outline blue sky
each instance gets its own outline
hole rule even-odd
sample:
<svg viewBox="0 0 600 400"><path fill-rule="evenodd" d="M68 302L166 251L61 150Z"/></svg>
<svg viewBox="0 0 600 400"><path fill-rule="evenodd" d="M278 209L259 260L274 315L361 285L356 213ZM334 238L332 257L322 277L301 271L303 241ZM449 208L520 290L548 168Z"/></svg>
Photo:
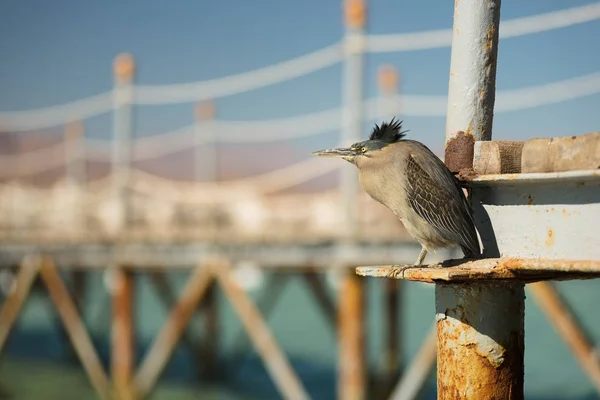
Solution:
<svg viewBox="0 0 600 400"><path fill-rule="evenodd" d="M24 0L16 2L0 0L0 111L29 109L68 102L110 90L112 85L112 61L117 53L127 51L134 55L138 65L137 82L143 84L179 83L204 80L243 72L299 56L334 43L341 38L343 31L340 1L205 1L183 0L171 2L153 0L85 2L70 0L51 2ZM595 72L600 69L600 20L565 28L503 40L500 44L497 89L502 90L553 82ZM219 117L227 119L260 119L293 116L340 106L342 69L339 64L291 81L216 100ZM580 134L599 130L600 94L562 103L495 115L494 139L527 139L532 137ZM437 49L368 55L367 64L367 97L376 95L376 69L383 63L392 63L401 70L403 94L447 95L450 47ZM398 1L372 0L369 4L368 29L370 33L395 33L447 28L452 27L453 1L425 0ZM175 105L139 107L136 114L136 135L154 134L192 123L192 103ZM531 0L526 2L506 1L502 4L502 20L594 3L589 0ZM435 148L443 146L445 117L405 117L405 125L416 138ZM294 142L301 151L336 143L332 132ZM89 135L103 135L110 131L110 115L88 120L87 127Z"/></svg>

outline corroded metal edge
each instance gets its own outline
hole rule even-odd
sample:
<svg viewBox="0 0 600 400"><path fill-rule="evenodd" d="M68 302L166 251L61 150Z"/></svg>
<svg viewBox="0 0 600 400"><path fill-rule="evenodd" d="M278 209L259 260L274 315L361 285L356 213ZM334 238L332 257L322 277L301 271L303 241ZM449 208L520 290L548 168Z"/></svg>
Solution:
<svg viewBox="0 0 600 400"><path fill-rule="evenodd" d="M507 184L522 184L527 185L533 183L556 183L573 182L600 181L600 169L594 169L592 170L581 170L558 172L536 173L517 173L499 174L477 175L464 175L463 180L469 181L472 186L485 186Z"/></svg>
<svg viewBox="0 0 600 400"><path fill-rule="evenodd" d="M410 265L378 266L369 266L357 267L355 271L359 276L409 280L431 283L451 282L488 281L510 281L533 282L551 280L571 280L600 278L600 261L592 260L533 259L505 257L475 260L449 260L439 264L417 267Z"/></svg>

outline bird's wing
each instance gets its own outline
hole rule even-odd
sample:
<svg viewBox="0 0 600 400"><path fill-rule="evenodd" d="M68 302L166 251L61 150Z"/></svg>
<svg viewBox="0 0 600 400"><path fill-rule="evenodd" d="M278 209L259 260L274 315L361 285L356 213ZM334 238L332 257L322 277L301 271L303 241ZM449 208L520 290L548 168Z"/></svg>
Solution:
<svg viewBox="0 0 600 400"><path fill-rule="evenodd" d="M480 254L480 247L469 205L456 179L437 156L424 146L422 146L428 154L418 151L410 151L406 164L407 182L407 197L410 205L418 215L430 223L443 236L470 250L477 255Z"/></svg>

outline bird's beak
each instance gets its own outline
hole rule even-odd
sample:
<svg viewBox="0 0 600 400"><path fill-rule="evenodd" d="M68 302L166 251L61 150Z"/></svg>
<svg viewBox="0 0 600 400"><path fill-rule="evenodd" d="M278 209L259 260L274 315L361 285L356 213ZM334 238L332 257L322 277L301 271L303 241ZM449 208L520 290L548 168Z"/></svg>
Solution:
<svg viewBox="0 0 600 400"><path fill-rule="evenodd" d="M313 152L310 154L314 156L329 157L335 157L344 159L350 162L356 155L356 151L349 148L335 148L331 149L327 149Z"/></svg>

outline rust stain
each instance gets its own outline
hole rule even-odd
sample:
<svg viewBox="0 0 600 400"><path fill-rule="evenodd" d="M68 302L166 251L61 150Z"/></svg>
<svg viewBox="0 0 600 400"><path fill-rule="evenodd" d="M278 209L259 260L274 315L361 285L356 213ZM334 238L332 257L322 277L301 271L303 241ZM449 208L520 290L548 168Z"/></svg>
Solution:
<svg viewBox="0 0 600 400"><path fill-rule="evenodd" d="M491 281L518 280L524 282L533 282L559 278L563 280L600 277L600 261L588 261L522 258L506 257L495 259L482 259L473 261L449 260L443 263L417 267L410 265L386 267L356 267L356 273L361 276L365 276L407 280L431 283L438 283L484 281Z"/></svg>
<svg viewBox="0 0 600 400"><path fill-rule="evenodd" d="M547 232L547 237L546 242L545 242L547 246L551 246L554 244L555 240L553 231L550 227Z"/></svg>
<svg viewBox="0 0 600 400"><path fill-rule="evenodd" d="M459 301L456 307L446 309L443 318L437 318L438 346L437 364L438 368L438 399L498 399L521 398L515 391L522 387L522 362L523 340L518 331L508 332L503 336L493 330L489 331L486 319L469 307ZM478 289L465 285L452 290L458 290L457 297L484 300L478 293Z"/></svg>
<svg viewBox="0 0 600 400"><path fill-rule="evenodd" d="M491 23L489 28L488 28L486 41L484 47L485 51L490 53L493 47L495 32L495 25Z"/></svg>
<svg viewBox="0 0 600 400"><path fill-rule="evenodd" d="M471 132L458 131L446 144L445 149L445 157L444 159L445 163L452 172L457 173L464 169L472 169L473 163L475 138Z"/></svg>
<svg viewBox="0 0 600 400"><path fill-rule="evenodd" d="M566 209L562 209L562 215L566 217L569 217L570 215L567 211Z"/></svg>

